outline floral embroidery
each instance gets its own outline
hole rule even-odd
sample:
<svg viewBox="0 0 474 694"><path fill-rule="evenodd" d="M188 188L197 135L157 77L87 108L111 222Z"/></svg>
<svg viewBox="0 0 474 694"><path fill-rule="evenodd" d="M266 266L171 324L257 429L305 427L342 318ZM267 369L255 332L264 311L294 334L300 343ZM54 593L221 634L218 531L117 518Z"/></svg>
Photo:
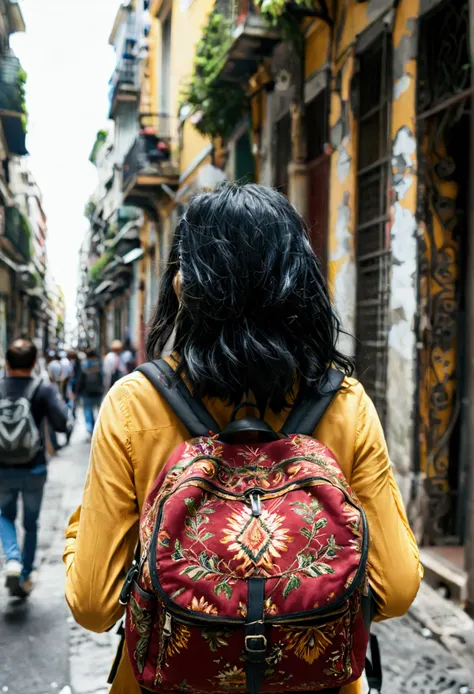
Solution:
<svg viewBox="0 0 474 694"><path fill-rule="evenodd" d="M202 597L198 600L194 595L188 609L193 611L211 615L218 615L218 610L215 606L210 604Z"/></svg>
<svg viewBox="0 0 474 694"><path fill-rule="evenodd" d="M225 689L244 689L246 686L246 677L243 668L238 668L237 666L233 666L228 665L224 671L220 671L216 678L217 684Z"/></svg>
<svg viewBox="0 0 474 694"><path fill-rule="evenodd" d="M215 652L220 648L225 647L229 645L226 639L230 636L230 632L223 630L208 629L204 629L201 633L203 638L208 642L209 647L211 651Z"/></svg>
<svg viewBox="0 0 474 694"><path fill-rule="evenodd" d="M271 572L274 558L281 558L281 552L286 552L288 543L292 541L287 529L281 528L284 518L263 508L261 516L255 517L249 507L244 507L241 512L236 512L229 518L229 526L225 530L226 535L220 542L229 545L229 550L235 553L233 561L243 561L237 570L244 576L255 574L255 567L262 567Z"/></svg>
<svg viewBox="0 0 474 694"><path fill-rule="evenodd" d="M188 648L188 644L191 634L191 633L187 626L180 624L173 624L173 628L170 636L168 637L166 645L166 654L168 658L178 654L182 650Z"/></svg>
<svg viewBox="0 0 474 694"><path fill-rule="evenodd" d="M138 671L142 673L145 666L148 645L152 624L152 613L139 605L133 595L130 598L130 607L132 618L132 628L137 630L139 637L135 649L134 655Z"/></svg>
<svg viewBox="0 0 474 694"><path fill-rule="evenodd" d="M286 648L293 651L297 657L311 664L320 657L331 644L334 636L334 626L325 629L313 627L304 629L285 629L286 633Z"/></svg>

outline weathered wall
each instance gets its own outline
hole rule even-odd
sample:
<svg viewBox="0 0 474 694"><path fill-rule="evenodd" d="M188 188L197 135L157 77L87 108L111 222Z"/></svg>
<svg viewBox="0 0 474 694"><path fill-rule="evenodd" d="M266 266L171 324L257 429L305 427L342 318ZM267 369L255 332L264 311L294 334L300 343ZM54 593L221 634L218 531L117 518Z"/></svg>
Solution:
<svg viewBox="0 0 474 694"><path fill-rule="evenodd" d="M393 73L392 134L392 183L391 238L392 260L389 311L389 342L387 388L388 409L386 433L390 453L405 500L410 489L414 437L413 414L416 376L415 369L416 350L415 319L417 308L417 229L416 214L417 194L416 97L416 72L418 0L402 0L397 10L393 34Z"/></svg>
<svg viewBox="0 0 474 694"><path fill-rule="evenodd" d="M365 8L353 0L347 0L341 3L333 45L333 88L330 106L330 138L333 151L331 159L330 188L330 201L328 251L328 279L335 307L341 319L343 327L348 334L341 337L340 349L353 356L356 348L353 337L355 330L356 286L355 242L354 233L357 216L356 200L357 186L357 124L350 104L350 85L354 70L354 43L358 34L369 24Z"/></svg>

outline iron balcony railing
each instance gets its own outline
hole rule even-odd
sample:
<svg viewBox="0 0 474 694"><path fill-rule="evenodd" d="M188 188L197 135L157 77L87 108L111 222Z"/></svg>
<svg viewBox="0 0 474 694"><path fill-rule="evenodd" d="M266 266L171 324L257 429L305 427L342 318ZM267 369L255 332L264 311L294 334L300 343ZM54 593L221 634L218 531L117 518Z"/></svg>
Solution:
<svg viewBox="0 0 474 694"><path fill-rule="evenodd" d="M110 81L111 86L109 95L111 107L112 109L115 102L120 93L134 93L139 91L139 72L137 59L133 57L123 57L114 72Z"/></svg>
<svg viewBox="0 0 474 694"><path fill-rule="evenodd" d="M162 114L154 118L158 124L157 128L148 127L143 129L130 149L124 160L123 169L123 189L128 188L131 180L139 175L146 176L160 176L174 178L179 174L179 168L174 155L174 150L171 135L171 117Z"/></svg>

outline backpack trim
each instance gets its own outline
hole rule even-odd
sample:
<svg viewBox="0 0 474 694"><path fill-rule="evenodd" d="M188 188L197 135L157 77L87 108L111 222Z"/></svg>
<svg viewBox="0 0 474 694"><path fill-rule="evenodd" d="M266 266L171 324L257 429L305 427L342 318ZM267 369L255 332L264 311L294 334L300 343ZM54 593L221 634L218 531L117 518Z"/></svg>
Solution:
<svg viewBox="0 0 474 694"><path fill-rule="evenodd" d="M157 360L141 365L135 370L143 374L166 400L175 414L185 426L193 437L207 436L211 433L215 434L220 433L221 429L200 399L196 398L191 394L184 381L180 380L175 387L171 385L170 379L175 373L172 367L164 360ZM341 387L345 377L343 373L337 370L330 368L327 373L327 379L321 392L297 399L280 433L287 435L296 433L307 435L312 435Z"/></svg>

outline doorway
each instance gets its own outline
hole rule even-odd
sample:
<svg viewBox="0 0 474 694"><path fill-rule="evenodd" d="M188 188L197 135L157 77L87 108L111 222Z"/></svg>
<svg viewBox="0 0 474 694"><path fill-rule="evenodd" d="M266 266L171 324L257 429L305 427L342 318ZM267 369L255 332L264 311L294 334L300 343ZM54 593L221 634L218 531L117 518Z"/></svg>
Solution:
<svg viewBox="0 0 474 694"><path fill-rule="evenodd" d="M464 414L466 391L466 326L468 234L468 201L470 170L471 71L468 44L469 13L467 0L446 0L421 19L418 70L418 105L419 197L418 212L420 225L418 279L419 304L418 347L418 408L417 467L425 479L426 507L423 525L423 541L425 545L442 547L439 556L462 568L466 526L468 456L466 452L466 418Z"/></svg>

